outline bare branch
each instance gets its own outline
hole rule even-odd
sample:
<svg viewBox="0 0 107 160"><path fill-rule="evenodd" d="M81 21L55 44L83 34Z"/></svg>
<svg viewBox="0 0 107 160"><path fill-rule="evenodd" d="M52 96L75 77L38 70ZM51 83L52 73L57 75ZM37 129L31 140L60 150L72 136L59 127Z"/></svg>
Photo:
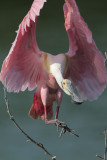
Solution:
<svg viewBox="0 0 107 160"><path fill-rule="evenodd" d="M104 157L97 155L95 156L101 159L107 160L106 158L107 148L107 130L106 127L104 131L105 137L105 148Z"/></svg>
<svg viewBox="0 0 107 160"><path fill-rule="evenodd" d="M95 156L99 158L101 159L104 159L104 157L97 155Z"/></svg>
<svg viewBox="0 0 107 160"><path fill-rule="evenodd" d="M104 160L106 160L107 147L107 130L106 128L104 132L105 136L105 151L104 156Z"/></svg>
<svg viewBox="0 0 107 160"><path fill-rule="evenodd" d="M14 124L22 133L28 140L29 141L30 141L35 144L42 149L45 153L46 154L53 160L56 160L56 156L51 155L46 149L43 145L44 144L39 143L32 139L29 135L24 132L18 124L13 117L13 116L10 110L9 105L8 99L7 98L6 89L4 86L4 99L6 104L7 110L7 111L11 120L12 120Z"/></svg>

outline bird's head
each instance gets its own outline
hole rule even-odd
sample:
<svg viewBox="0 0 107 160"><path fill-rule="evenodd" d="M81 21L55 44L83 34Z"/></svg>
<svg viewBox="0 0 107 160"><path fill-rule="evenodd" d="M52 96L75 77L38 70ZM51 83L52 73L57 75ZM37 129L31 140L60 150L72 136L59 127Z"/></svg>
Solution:
<svg viewBox="0 0 107 160"><path fill-rule="evenodd" d="M80 97L76 95L74 91L72 86L72 82L70 80L66 79L65 78L62 82L62 88L63 90L66 94L71 96L73 103L77 104L81 104L83 102Z"/></svg>
<svg viewBox="0 0 107 160"><path fill-rule="evenodd" d="M62 88L64 92L68 95L71 95L70 91L71 85L71 81L67 79L64 79L62 82Z"/></svg>

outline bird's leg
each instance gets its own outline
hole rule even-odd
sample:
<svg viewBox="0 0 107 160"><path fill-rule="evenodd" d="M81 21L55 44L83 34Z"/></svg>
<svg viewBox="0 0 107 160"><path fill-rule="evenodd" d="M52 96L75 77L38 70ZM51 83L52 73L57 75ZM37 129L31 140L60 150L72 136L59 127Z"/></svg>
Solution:
<svg viewBox="0 0 107 160"><path fill-rule="evenodd" d="M55 124L56 123L56 119L52 120L48 120L47 115L47 109L45 108L47 108L45 104L44 106L45 118L45 123L48 124Z"/></svg>
<svg viewBox="0 0 107 160"><path fill-rule="evenodd" d="M55 117L55 119L58 119L59 110L60 106L58 105L57 105Z"/></svg>
<svg viewBox="0 0 107 160"><path fill-rule="evenodd" d="M56 100L57 106L56 110L55 119L53 120L49 120L48 122L47 118L46 105L44 105L44 110L46 119L45 117L45 120L46 124L52 124L53 123L57 125L58 126L62 124L63 124L65 123L59 120L58 119L59 109L61 104L63 91L59 88L56 94Z"/></svg>
<svg viewBox="0 0 107 160"><path fill-rule="evenodd" d="M58 121L58 117L59 109L61 104L63 93L63 92L60 88L57 92L56 96L57 108L56 107L55 121L57 123L55 123L57 127L57 131L59 128L60 127L62 129L60 135L61 137L63 133L64 134L66 131L78 137L80 137L76 134L75 134L74 130L70 129L65 123L66 122L63 122L59 120Z"/></svg>
<svg viewBox="0 0 107 160"><path fill-rule="evenodd" d="M58 126L65 123L59 120L58 119L59 110L61 103L62 99L63 91L59 88L56 95L56 99L57 105L55 117L57 127L60 127Z"/></svg>
<svg viewBox="0 0 107 160"><path fill-rule="evenodd" d="M62 128L62 130L60 134L60 136L66 132L67 131L72 134L78 137L78 135L76 135L72 129L68 128L68 127L65 123L58 120L58 115L61 102L62 98L62 91L63 90L59 89L56 96L57 107L56 111L55 118L54 120L48 120L47 115L47 104L49 96L49 91L47 86L43 86L41 89L41 97L44 107L44 113L45 119L44 119L46 124L54 124L58 127Z"/></svg>
<svg viewBox="0 0 107 160"><path fill-rule="evenodd" d="M56 110L55 119L58 119L59 110L61 103L62 99L63 91L59 88L56 95L56 100L57 106Z"/></svg>
<svg viewBox="0 0 107 160"><path fill-rule="evenodd" d="M48 124L54 124L58 127L57 128L59 127L64 128L66 125L63 124L65 123L59 120L58 119L58 115L60 106L62 99L62 95L63 91L60 89L58 89L56 96L57 107L56 111L55 118L54 120L48 120L47 115L47 105L49 95L49 91L48 94L46 93L46 91L44 96L42 96L44 92L44 89L42 89L41 96L44 107L45 119L45 123ZM46 96L47 94L48 96Z"/></svg>
<svg viewBox="0 0 107 160"><path fill-rule="evenodd" d="M60 103L61 105L62 95L62 91L60 88L57 92L56 97L57 106L55 118L54 120L48 120L47 111L47 107L49 99L49 90L47 86L45 85L44 84L41 88L41 99L44 106L44 119L46 124L55 124L64 123L60 121L56 118L58 118L59 109Z"/></svg>
<svg viewBox="0 0 107 160"><path fill-rule="evenodd" d="M55 125L56 121L54 120L48 120L47 115L47 104L49 96L49 90L47 86L45 85L44 84L41 88L41 99L44 106L44 112L45 116L44 114L45 118L44 116L45 120L44 118L46 124L53 124L54 123Z"/></svg>

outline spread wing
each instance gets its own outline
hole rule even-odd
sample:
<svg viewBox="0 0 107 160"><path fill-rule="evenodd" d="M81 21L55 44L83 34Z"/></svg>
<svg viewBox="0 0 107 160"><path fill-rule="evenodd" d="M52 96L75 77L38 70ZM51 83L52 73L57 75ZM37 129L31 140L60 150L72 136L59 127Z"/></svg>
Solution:
<svg viewBox="0 0 107 160"><path fill-rule="evenodd" d="M90 30L88 28L87 24L86 24L81 16L77 6L74 0L65 0L64 9L65 22L65 26L69 39L69 50L67 54L68 55L72 58L70 58L69 68L68 70L69 76L72 80L74 85L77 89L82 99L86 99L91 100L97 99L97 98L103 91L106 86L107 82L107 76L104 57L101 53L96 46L96 45L92 38L92 34Z"/></svg>
<svg viewBox="0 0 107 160"><path fill-rule="evenodd" d="M35 30L37 19L38 15L39 17L40 10L43 6L45 1L47 0L34 0L33 4L32 4L31 8L28 13L24 18L20 25L19 24L19 29L18 29L16 38L12 46L8 55L4 61L2 67L0 75L0 79L5 86L6 86L8 91L11 92L19 92L20 90L23 91L27 88L30 90L33 90L37 85L39 81L43 78L45 73L44 69L42 65L41 57L42 53L39 49L36 41L35 34Z"/></svg>

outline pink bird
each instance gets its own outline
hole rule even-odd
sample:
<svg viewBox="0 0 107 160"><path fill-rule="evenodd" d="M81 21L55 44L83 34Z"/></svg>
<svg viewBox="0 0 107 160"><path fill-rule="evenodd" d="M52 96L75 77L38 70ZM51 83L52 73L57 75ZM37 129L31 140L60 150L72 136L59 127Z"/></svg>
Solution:
<svg viewBox="0 0 107 160"><path fill-rule="evenodd" d="M37 19L44 4L47 0L34 0L30 10L24 18L19 27L16 38L12 46L8 55L4 61L2 67L0 75L0 79L3 84L7 89L8 92L15 92L24 91L28 88L29 92L37 88L33 100L33 104L29 112L30 116L36 119L39 117L47 124L51 123L55 123L58 118L59 109L62 101L63 91L71 97L74 103L80 104L87 99L91 101L97 99L104 90L106 86L107 81L107 77L105 65L105 58L97 48L95 43L92 38L92 34L87 25L81 16L77 6L75 0L65 0L64 8L65 28L68 34L69 42L69 49L67 53L62 53L57 55L53 55L40 50L38 47L37 42L35 36L35 31ZM51 120L53 116L53 109L52 107L55 100L57 104L55 119ZM77 89L78 94L74 93Z"/></svg>

